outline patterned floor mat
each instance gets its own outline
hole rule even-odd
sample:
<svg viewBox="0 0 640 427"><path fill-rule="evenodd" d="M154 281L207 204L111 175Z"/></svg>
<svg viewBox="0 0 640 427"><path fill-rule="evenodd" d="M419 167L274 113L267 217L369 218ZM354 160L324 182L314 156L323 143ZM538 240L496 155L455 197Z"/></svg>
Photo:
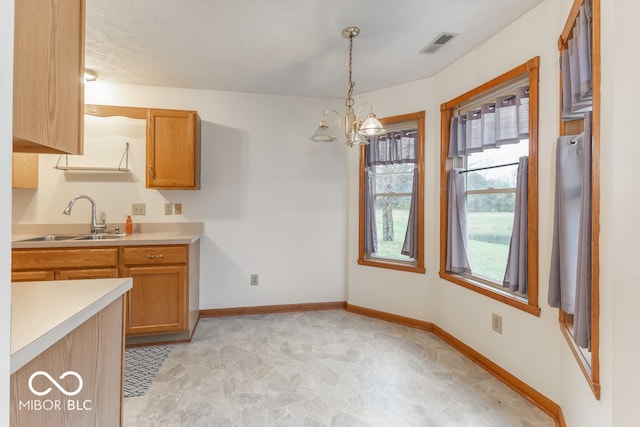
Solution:
<svg viewBox="0 0 640 427"><path fill-rule="evenodd" d="M151 346L149 347L138 347L125 350L124 389L124 398L128 397L141 396L145 394L163 363L170 353L172 346Z"/></svg>

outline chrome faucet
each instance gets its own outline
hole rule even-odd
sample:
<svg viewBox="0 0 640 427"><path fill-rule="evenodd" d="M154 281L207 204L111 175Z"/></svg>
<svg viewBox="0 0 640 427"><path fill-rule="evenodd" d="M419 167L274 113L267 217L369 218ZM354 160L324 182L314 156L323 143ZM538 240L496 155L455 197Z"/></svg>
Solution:
<svg viewBox="0 0 640 427"><path fill-rule="evenodd" d="M96 213L96 206L95 202L91 197L84 195L79 195L70 200L68 205L63 212L66 215L70 215L73 206L77 200L82 198L86 199L90 202L92 207L91 222L90 227L91 233L95 233L106 230L105 218L103 218L102 224L97 224Z"/></svg>

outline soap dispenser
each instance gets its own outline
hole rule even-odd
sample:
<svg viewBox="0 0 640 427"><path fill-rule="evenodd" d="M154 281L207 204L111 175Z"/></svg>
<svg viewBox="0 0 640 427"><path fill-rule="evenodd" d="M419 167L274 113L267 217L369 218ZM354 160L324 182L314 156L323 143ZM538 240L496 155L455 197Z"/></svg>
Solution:
<svg viewBox="0 0 640 427"><path fill-rule="evenodd" d="M125 227L125 231L127 235L131 235L133 232L133 224L132 220L131 215L127 215L127 217Z"/></svg>

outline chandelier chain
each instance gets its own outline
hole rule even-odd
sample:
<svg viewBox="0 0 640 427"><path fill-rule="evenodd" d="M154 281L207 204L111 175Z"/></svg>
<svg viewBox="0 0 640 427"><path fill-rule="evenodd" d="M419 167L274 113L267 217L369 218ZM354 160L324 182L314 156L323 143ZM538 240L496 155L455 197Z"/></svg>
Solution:
<svg viewBox="0 0 640 427"><path fill-rule="evenodd" d="M348 108L352 107L355 101L352 99L352 95L355 84L352 80L352 61L353 39L354 36L352 32L349 36L349 84L348 95L345 103Z"/></svg>

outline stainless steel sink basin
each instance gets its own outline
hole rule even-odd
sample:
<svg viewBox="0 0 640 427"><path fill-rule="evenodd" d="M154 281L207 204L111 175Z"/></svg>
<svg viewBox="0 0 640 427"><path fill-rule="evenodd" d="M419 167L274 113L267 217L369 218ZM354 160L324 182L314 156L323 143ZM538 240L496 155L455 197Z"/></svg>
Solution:
<svg viewBox="0 0 640 427"><path fill-rule="evenodd" d="M76 239L85 235L81 235L75 234L76 235L60 234L50 234L48 235L40 236L22 240L20 240L24 242L35 241L60 241Z"/></svg>
<svg viewBox="0 0 640 427"><path fill-rule="evenodd" d="M116 240L121 238L125 236L125 234L93 234L84 236L73 239L75 240Z"/></svg>
<svg viewBox="0 0 640 427"><path fill-rule="evenodd" d="M76 234L52 234L41 236L20 240L22 242L36 242L57 241L80 240L116 240L122 238L127 234L113 233L103 233L101 234L80 235Z"/></svg>

